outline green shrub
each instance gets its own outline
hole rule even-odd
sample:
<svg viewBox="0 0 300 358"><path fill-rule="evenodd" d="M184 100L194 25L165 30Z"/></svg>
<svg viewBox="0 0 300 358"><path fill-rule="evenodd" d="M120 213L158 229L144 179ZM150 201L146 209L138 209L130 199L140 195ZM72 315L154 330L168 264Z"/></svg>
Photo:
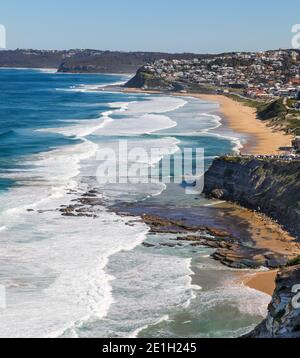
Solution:
<svg viewBox="0 0 300 358"><path fill-rule="evenodd" d="M287 266L290 267L300 265L300 256L297 257L292 259L288 261Z"/></svg>

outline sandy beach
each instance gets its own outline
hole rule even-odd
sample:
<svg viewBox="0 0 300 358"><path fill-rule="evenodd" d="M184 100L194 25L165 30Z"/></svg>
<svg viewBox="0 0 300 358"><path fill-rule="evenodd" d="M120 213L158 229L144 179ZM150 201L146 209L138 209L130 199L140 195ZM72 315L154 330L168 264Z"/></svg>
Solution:
<svg viewBox="0 0 300 358"><path fill-rule="evenodd" d="M266 248L283 255L291 255L291 260L296 254L296 256L300 254L300 244L295 242L295 238L282 229L282 227L271 219L265 216L233 204L224 203L219 206L224 206L228 205L235 208L228 215L236 218L240 218L241 224L246 221L248 224L248 229L252 239L255 244L255 247L260 248ZM272 271L260 272L252 272L242 273L239 279L239 283L248 287L262 292L272 296L275 289L275 282L278 271L276 270L270 270Z"/></svg>
<svg viewBox="0 0 300 358"><path fill-rule="evenodd" d="M244 276L242 280L241 280L244 285L250 288L260 291L269 295L272 296L275 290L276 286L275 280L276 280L277 275L278 271L274 270L274 271L261 272Z"/></svg>
<svg viewBox="0 0 300 358"><path fill-rule="evenodd" d="M279 148L290 146L293 137L285 134L284 132L274 130L265 123L257 118L255 109L244 105L241 103L222 95L209 95L193 93L171 93L174 95L192 97L213 102L216 102L220 104L220 114L223 118L223 123L230 128L235 131L246 135L247 141L241 150L241 154L279 154L280 152ZM145 91L138 89L126 89L125 92L142 92L156 94L163 93L158 91Z"/></svg>
<svg viewBox="0 0 300 358"><path fill-rule="evenodd" d="M291 144L292 137L280 131L275 131L265 123L257 118L255 109L244 105L225 96L219 95L201 95L193 94L193 96L202 99L220 103L220 110L226 125L235 131L247 135L248 140L241 151L244 154L278 154L280 147L290 146Z"/></svg>

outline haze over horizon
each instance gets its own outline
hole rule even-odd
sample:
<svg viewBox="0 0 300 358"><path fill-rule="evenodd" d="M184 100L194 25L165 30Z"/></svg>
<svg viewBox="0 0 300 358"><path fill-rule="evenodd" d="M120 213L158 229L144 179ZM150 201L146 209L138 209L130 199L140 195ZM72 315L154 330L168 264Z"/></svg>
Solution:
<svg viewBox="0 0 300 358"><path fill-rule="evenodd" d="M58 50L76 48L90 48L102 50L133 51L150 51L179 53L183 52L204 53L216 53L236 51L251 51L268 50L282 48L291 48L292 35L291 30L293 25L300 22L300 2L295 0L287 0L284 7L279 3L268 1L262 2L254 0L250 3L243 4L236 0L216 0L210 3L193 0L165 2L154 0L149 4L131 0L129 4L121 0L111 0L109 3L103 0L86 0L84 6L80 0L59 2L58 0L46 0L40 3L30 0L23 3L13 0L1 5L0 22L7 28L7 49L25 48Z"/></svg>

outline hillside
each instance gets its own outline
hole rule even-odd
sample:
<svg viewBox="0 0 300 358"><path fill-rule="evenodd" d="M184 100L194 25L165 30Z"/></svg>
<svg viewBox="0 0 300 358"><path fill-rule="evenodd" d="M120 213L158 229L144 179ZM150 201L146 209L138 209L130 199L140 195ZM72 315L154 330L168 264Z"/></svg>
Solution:
<svg viewBox="0 0 300 358"><path fill-rule="evenodd" d="M197 57L202 58L202 55L186 54L173 54L154 52L126 52L90 50L89 49L83 50L51 51L33 50L25 50L20 49L14 50L0 51L0 67L35 68L57 68L58 72L73 73L135 73L141 67L147 64L163 58L170 59L189 59Z"/></svg>

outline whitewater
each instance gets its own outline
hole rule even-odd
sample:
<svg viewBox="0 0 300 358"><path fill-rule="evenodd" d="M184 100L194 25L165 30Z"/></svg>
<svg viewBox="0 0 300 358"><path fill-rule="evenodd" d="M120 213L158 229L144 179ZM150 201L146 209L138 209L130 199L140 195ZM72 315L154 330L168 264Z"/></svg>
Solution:
<svg viewBox="0 0 300 358"><path fill-rule="evenodd" d="M206 148L207 163L221 152L238 150L242 140L231 133L225 134L217 133L222 119L215 114L214 105L189 98L105 92L105 85L121 84L127 79L120 76L97 75L89 77L77 75L57 75L51 71L23 70L23 80L19 79L20 70L0 71L7 85L2 105L1 133L7 133L3 137L0 167L0 283L6 287L8 307L1 311L0 337L135 337L148 330L172 324L175 312L188 310L202 302L202 309L209 300L209 307L216 305L213 295L221 300L220 287L204 294L200 286L192 283L192 254L184 250L177 254L167 249L160 251L146 250L142 244L148 240L158 240L149 234L149 229L137 216L120 216L107 208L117 202L139 203L151 198L160 198L168 187L159 181L137 186L133 184L101 185L97 182L98 153L109 148L117 152L119 140L127 140L129 150L139 148L147 152L158 147L160 155L147 160L139 159L145 169L157 166L163 157L177 154L182 146L191 145L191 141ZM94 216L63 216L60 209L69 205L95 187L100 192ZM248 315L260 316L265 314L256 310L257 302L265 302L269 298L243 288L249 304L247 308L238 301L236 308ZM20 104L14 116L17 122L5 120L9 106L16 106L14 94L14 81L17 77L21 99L27 104L26 108ZM225 291L230 300L242 287ZM209 256L209 249L203 249L203 257ZM43 84L41 89L36 81L37 77ZM210 270L216 271L213 264Z"/></svg>

